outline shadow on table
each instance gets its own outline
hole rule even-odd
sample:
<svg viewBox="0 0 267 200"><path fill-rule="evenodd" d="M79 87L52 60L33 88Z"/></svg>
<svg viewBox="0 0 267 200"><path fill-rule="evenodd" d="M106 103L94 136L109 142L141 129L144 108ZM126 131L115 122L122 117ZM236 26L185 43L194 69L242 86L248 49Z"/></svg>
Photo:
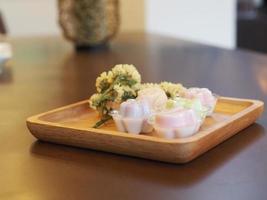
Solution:
<svg viewBox="0 0 267 200"><path fill-rule="evenodd" d="M171 164L126 156L122 156L110 153L106 153L98 151L69 147L62 145L58 145L50 143L37 141L32 145L30 150L33 156L52 159L60 160L63 162L72 162L83 167L85 167L89 170L104 171L114 175L115 176L119 175L134 178L148 182L152 182L165 185L174 186L189 186L198 183L236 156L244 149L251 145L264 135L264 128L258 124L254 124L252 125L230 139L219 145L198 158L186 164Z"/></svg>

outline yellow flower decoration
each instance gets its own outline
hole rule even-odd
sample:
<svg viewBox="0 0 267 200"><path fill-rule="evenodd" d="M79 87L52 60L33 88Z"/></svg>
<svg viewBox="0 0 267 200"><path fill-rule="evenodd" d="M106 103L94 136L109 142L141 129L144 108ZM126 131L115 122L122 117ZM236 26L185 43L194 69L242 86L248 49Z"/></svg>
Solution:
<svg viewBox="0 0 267 200"><path fill-rule="evenodd" d="M89 100L90 107L98 111L101 117L102 117L100 121L94 127L98 127L111 118L109 114L112 109L111 105L115 102L116 103L120 103L128 99L132 98L136 98L137 92L140 88L141 82L141 77L139 73L133 65L121 64L122 65L117 65L110 70L111 71L101 73L99 77L96 80L96 87L97 93L91 96Z"/></svg>
<svg viewBox="0 0 267 200"><path fill-rule="evenodd" d="M141 83L141 76L134 66L135 65L121 64L120 65L116 65L112 70L113 75L115 76L119 75L123 75L127 76L132 79L136 81L137 83Z"/></svg>
<svg viewBox="0 0 267 200"><path fill-rule="evenodd" d="M169 98L173 98L178 97L182 95L186 89L182 84L177 83L177 84L169 82L161 82L160 85L160 87L164 90L166 94Z"/></svg>

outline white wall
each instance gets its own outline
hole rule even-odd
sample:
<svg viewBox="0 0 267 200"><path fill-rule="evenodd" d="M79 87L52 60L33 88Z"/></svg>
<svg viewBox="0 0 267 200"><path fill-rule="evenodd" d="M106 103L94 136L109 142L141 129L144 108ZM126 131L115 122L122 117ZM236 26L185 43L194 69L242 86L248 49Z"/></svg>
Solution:
<svg viewBox="0 0 267 200"><path fill-rule="evenodd" d="M146 25L148 31L194 41L198 42L222 47L231 48L235 48L236 12L236 0L146 0Z"/></svg>
<svg viewBox="0 0 267 200"><path fill-rule="evenodd" d="M0 0L0 9L4 16L9 32L10 36L21 36L44 35L50 35L59 34L61 31L58 25L57 0ZM121 0L120 2L121 24L120 29L122 32L133 31L144 31L144 0Z"/></svg>
<svg viewBox="0 0 267 200"><path fill-rule="evenodd" d="M120 0L121 7L121 32L135 31L148 31L154 33L162 34L212 45L229 48L235 47L236 13L236 0ZM48 35L58 34L61 32L57 22L57 0L0 0L0 8L6 19L10 35L15 36Z"/></svg>
<svg viewBox="0 0 267 200"><path fill-rule="evenodd" d="M144 11L145 0L120 0L120 10L121 18L120 31L125 32L135 31L136 32L145 30L145 9Z"/></svg>
<svg viewBox="0 0 267 200"><path fill-rule="evenodd" d="M57 24L57 0L0 0L0 9L3 14L10 36L19 36L44 35L48 35L59 34L60 30Z"/></svg>

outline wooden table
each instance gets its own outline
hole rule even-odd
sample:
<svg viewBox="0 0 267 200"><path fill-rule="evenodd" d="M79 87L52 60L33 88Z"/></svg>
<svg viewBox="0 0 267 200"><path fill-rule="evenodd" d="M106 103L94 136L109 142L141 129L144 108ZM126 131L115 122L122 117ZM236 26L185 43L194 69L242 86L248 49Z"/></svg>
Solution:
<svg viewBox="0 0 267 200"><path fill-rule="evenodd" d="M267 102L267 56L250 52L226 50L154 35L134 34L121 35L111 44L110 48L76 53L70 44L59 38L54 37L23 39L11 39L14 49L14 58L0 77L0 199L32 199L37 200L58 199L124 199L169 199L186 199L211 200L240 199L245 200L258 199L267 200L267 139L266 135L267 117L265 113L258 122L190 163L182 165L176 165L88 150L39 142L28 132L25 121L28 116L88 98L94 91L94 82L99 73L118 63L130 63L136 65L145 82L155 82L165 80L176 82L182 82L187 87L192 86L207 87L221 95L234 97L259 99Z"/></svg>

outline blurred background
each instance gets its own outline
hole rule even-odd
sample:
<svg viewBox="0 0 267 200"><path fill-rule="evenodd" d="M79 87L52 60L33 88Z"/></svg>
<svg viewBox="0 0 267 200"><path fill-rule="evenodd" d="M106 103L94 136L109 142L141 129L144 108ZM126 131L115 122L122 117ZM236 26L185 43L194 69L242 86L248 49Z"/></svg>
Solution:
<svg viewBox="0 0 267 200"><path fill-rule="evenodd" d="M147 32L175 37L187 40L230 49L241 48L267 53L267 0L202 0L200 1L192 0L119 0L120 23L119 34L125 32ZM47 35L61 35L61 30L58 21L58 0L0 0L0 10L1 14L0 27L0 31L12 37L27 37Z"/></svg>

